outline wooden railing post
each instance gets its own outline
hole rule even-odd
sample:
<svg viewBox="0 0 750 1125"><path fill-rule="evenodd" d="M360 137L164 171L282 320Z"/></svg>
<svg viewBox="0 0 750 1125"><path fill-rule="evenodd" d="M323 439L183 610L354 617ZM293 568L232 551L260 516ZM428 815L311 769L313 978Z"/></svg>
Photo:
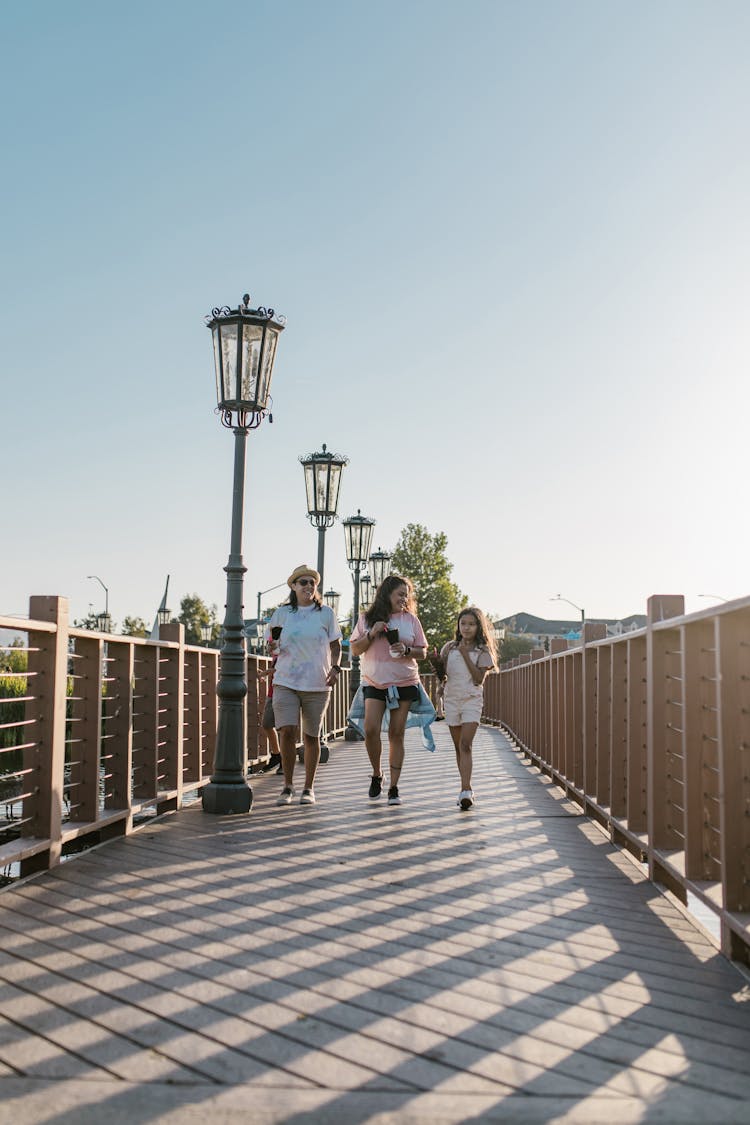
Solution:
<svg viewBox="0 0 750 1125"><path fill-rule="evenodd" d="M720 821L719 782L718 680L717 623L716 618L701 620L681 628L682 674L684 689L684 718L682 742L683 748L685 799L685 874L687 878L702 880L716 879L718 875Z"/></svg>
<svg viewBox="0 0 750 1125"><path fill-rule="evenodd" d="M135 646L132 642L124 641L113 647L110 668L112 710L107 719L107 734L111 737L108 749L110 759L111 781L110 791L105 797L105 807L112 809L129 809L132 803L131 782L133 763L133 716L134 670L135 666L134 653ZM132 826L132 812L123 823L122 832L129 833Z"/></svg>
<svg viewBox="0 0 750 1125"><path fill-rule="evenodd" d="M628 638L627 674L628 690L627 713L627 826L633 833L643 833L647 827L648 768L647 759L647 661L645 636Z"/></svg>
<svg viewBox="0 0 750 1125"><path fill-rule="evenodd" d="M684 614L684 597L680 595L656 595L648 598L647 613L648 722L647 749L647 776L648 786L647 817L649 877L658 881L660 866L655 852L682 848L682 800L677 804L675 790L676 755L680 760L680 784L681 780L681 734L683 727L681 669L679 628L654 630L654 625Z"/></svg>
<svg viewBox="0 0 750 1125"><path fill-rule="evenodd" d="M619 641L612 644L611 653L610 707L610 808L612 817L622 819L627 813L627 698L628 694L627 673L627 641Z"/></svg>
<svg viewBox="0 0 750 1125"><path fill-rule="evenodd" d="M730 615L718 615L716 620L718 648L719 696L718 707L719 729L719 793L720 797L722 902L724 910L733 913L750 912L750 747L750 610ZM728 926L722 923L722 949L730 956L739 952L740 944Z"/></svg>
<svg viewBox="0 0 750 1125"><path fill-rule="evenodd" d="M158 803L159 812L181 807L183 794L183 756L185 704L184 695L185 673L185 626L177 621L160 626L159 635L161 640L168 642L177 642L179 648L165 647L160 650L160 679L163 690L160 690L160 721L162 740L161 752L163 759L160 769L163 788L169 795Z"/></svg>
<svg viewBox="0 0 750 1125"><path fill-rule="evenodd" d="M59 863L61 855L61 838L64 777L68 653L69 607L68 598L55 596L31 596L29 604L30 619L56 623L55 634L30 632L30 650L28 658L28 675L32 700L27 706L27 716L36 720L32 728L36 745L34 756L32 780L37 789L37 797L32 803L33 818L25 829L25 833L50 840L48 851L21 863L22 876L38 869L44 861L49 868Z"/></svg>
<svg viewBox="0 0 750 1125"><path fill-rule="evenodd" d="M72 663L73 673L73 697L71 709L71 724L72 732L69 767L70 820L81 822L91 822L97 819L99 800L100 766L102 727L102 681L104 642L100 635L93 633L89 636L75 638L75 656Z"/></svg>

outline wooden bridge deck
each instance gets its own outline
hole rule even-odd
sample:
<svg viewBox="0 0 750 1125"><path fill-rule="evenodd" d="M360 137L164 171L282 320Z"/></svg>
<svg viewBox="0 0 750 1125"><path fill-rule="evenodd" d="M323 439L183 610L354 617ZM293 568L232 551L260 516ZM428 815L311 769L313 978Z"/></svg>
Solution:
<svg viewBox="0 0 750 1125"><path fill-rule="evenodd" d="M317 807L275 808L280 779L270 774L254 780L255 806L250 817L215 819L191 807L0 894L0 1121L54 1125L118 1122L420 1122L744 1122L749 1120L750 985L694 924L552 786L521 760L497 730L482 728L476 742L475 786L481 803L468 814L455 809L458 781L447 729L439 724L437 754L427 754L410 733L399 809L367 802L368 769L362 744L337 743L319 774Z"/></svg>

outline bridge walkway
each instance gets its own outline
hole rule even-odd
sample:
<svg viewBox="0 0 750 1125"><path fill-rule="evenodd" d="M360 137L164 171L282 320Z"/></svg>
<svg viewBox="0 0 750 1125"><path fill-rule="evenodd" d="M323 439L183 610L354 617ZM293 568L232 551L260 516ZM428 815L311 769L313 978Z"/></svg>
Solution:
<svg viewBox="0 0 750 1125"><path fill-rule="evenodd" d="M455 807L458 779L446 724L435 724L438 751L431 756L409 732L400 808L367 802L368 767L363 745L337 742L318 776L316 807L275 807L281 779L271 774L254 778L255 804L250 817L212 818L194 805L0 893L0 1121L23 1125L101 1125L108 1122L315 1123L466 1122L747 1122L750 1093L750 984L717 950L703 931L554 786L521 758L497 729L481 728L475 746L476 809L464 814Z"/></svg>

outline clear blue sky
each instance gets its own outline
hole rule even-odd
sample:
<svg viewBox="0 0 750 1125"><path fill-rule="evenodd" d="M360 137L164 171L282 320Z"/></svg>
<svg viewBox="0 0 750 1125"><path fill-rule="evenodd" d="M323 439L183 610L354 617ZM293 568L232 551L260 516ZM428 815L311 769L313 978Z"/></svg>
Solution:
<svg viewBox="0 0 750 1125"><path fill-rule="evenodd" d="M103 607L95 573L109 586L111 613L152 618L169 572L172 609L190 592L223 607L230 521L233 439L217 420L207 311L249 293L287 315L274 380L274 420L249 437L245 548L247 613L253 616L257 591L281 583L296 564L316 559L316 533L306 520L300 456L326 445L351 457L342 484L341 515L362 511L377 520L374 545L389 549L409 521L445 532L458 586L490 613L559 614L558 592L600 617L643 612L649 593L684 592L690 610L709 606L697 594L747 595L750 215L750 6L745 2L444 2L440 0L202 3L27 0L1 9L2 174L1 427L5 472L0 573L0 613L26 612L30 593L67 594L75 617ZM327 536L326 582L352 597L339 524Z"/></svg>

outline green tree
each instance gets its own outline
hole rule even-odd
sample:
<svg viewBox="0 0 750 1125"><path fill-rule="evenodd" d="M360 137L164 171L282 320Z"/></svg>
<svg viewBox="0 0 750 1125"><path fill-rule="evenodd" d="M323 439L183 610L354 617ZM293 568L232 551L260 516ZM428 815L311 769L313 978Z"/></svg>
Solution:
<svg viewBox="0 0 750 1125"><path fill-rule="evenodd" d="M99 625L97 617L94 613L90 611L85 618L79 619L75 619L72 623L74 628L86 629L92 631L98 631Z"/></svg>
<svg viewBox="0 0 750 1125"><path fill-rule="evenodd" d="M212 639L218 634L217 608L215 604L208 607L196 593L182 598L180 605L180 614L178 619L185 627L185 639L187 644L201 644L201 627L209 624L212 628Z"/></svg>
<svg viewBox="0 0 750 1125"><path fill-rule="evenodd" d="M520 655L531 652L534 646L530 640L519 636L507 635L500 643L499 648L498 659L500 663L507 662Z"/></svg>
<svg viewBox="0 0 750 1125"><path fill-rule="evenodd" d="M142 618L134 616L125 616L121 630L123 635L146 638L150 635L150 630Z"/></svg>
<svg viewBox="0 0 750 1125"><path fill-rule="evenodd" d="M0 750L16 747L21 743L24 730L20 725L25 718L25 704L21 701L27 694L28 687L26 674L28 665L28 654L21 637L14 637L7 649L0 652L0 670L6 674L0 675L0 723L4 729L0 729ZM22 764L21 751L10 751L0 756L0 775L20 769Z"/></svg>
<svg viewBox="0 0 750 1125"><path fill-rule="evenodd" d="M453 567L446 554L447 538L441 531L432 536L422 524L408 524L402 531L393 556L393 571L409 578L414 585L418 604L418 612L430 645L440 647L454 636L457 616L463 606L467 604L467 599L450 577Z"/></svg>

